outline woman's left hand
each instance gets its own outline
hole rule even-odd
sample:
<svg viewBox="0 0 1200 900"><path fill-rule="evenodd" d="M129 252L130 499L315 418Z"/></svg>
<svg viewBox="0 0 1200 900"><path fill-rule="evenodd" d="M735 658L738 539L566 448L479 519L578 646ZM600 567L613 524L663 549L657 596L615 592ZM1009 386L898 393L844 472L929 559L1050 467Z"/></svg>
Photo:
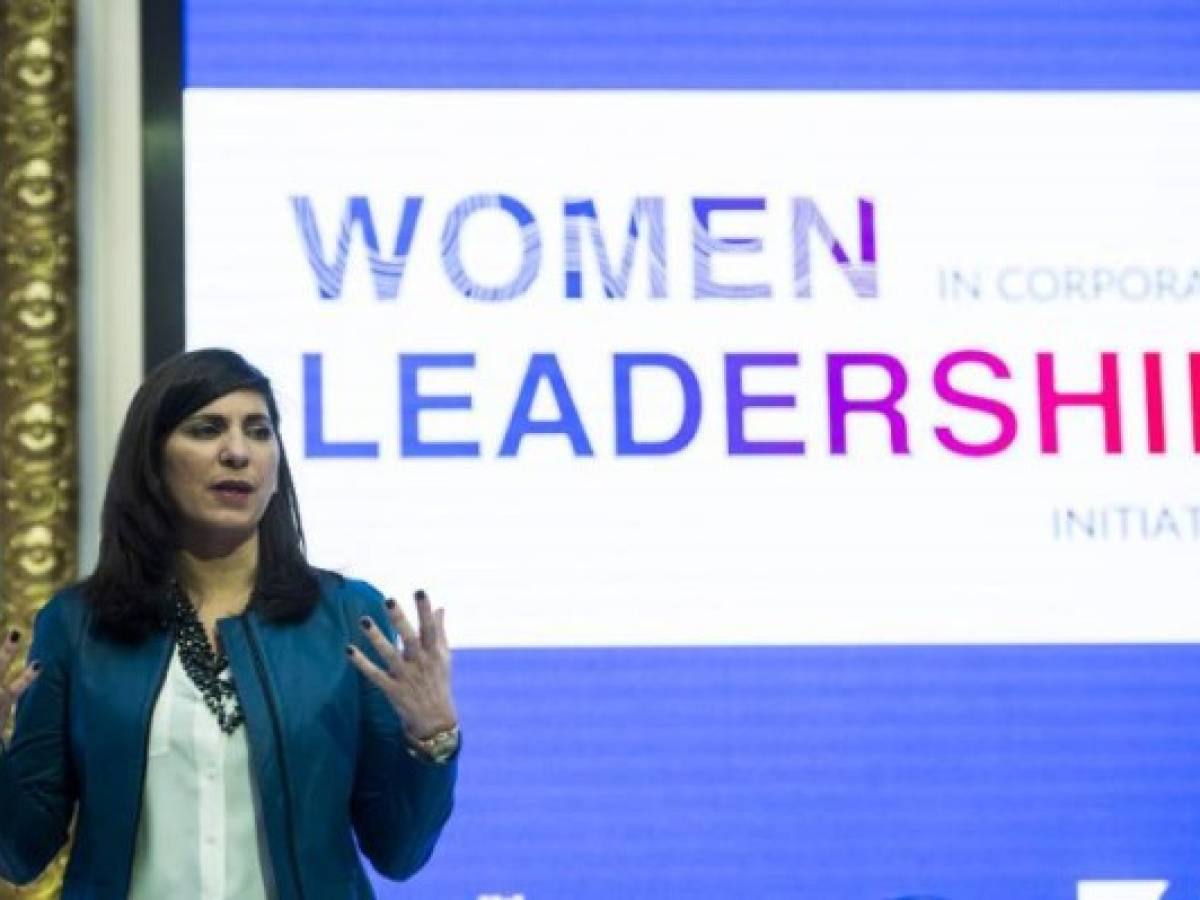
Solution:
<svg viewBox="0 0 1200 900"><path fill-rule="evenodd" d="M444 608L434 611L424 591L417 591L415 596L419 626L415 631L396 600L388 598L387 613L399 637L398 645L389 641L367 616L360 619L360 626L384 661L386 669L382 669L351 644L349 652L352 663L384 693L403 721L410 738L421 740L457 725L457 716L450 686L450 653L444 625Z"/></svg>

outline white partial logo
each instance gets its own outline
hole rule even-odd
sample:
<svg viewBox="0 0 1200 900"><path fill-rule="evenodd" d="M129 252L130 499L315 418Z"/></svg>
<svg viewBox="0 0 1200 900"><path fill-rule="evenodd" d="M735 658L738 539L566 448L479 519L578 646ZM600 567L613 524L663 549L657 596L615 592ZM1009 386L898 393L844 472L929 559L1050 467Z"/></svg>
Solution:
<svg viewBox="0 0 1200 900"><path fill-rule="evenodd" d="M1164 880L1154 880L1152 881L1082 881L1078 883L1077 900L1161 900L1170 884Z"/></svg>

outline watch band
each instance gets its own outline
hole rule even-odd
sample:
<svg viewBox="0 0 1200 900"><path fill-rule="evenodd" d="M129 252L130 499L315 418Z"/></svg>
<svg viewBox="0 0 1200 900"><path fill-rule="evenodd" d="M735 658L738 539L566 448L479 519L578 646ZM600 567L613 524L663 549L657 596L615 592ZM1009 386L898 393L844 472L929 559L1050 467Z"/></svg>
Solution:
<svg viewBox="0 0 1200 900"><path fill-rule="evenodd" d="M458 725L438 732L424 739L409 738L409 753L415 757L424 759L437 764L442 764L449 760L457 750L460 742L460 734Z"/></svg>

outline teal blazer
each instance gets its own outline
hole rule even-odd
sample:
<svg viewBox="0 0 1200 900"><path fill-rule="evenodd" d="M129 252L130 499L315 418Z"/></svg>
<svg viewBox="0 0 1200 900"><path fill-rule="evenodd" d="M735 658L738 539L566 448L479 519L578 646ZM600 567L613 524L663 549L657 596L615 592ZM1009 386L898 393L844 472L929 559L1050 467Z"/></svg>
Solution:
<svg viewBox="0 0 1200 900"><path fill-rule="evenodd" d="M407 750L401 722L387 698L346 659L345 645L352 642L378 664L380 657L363 634L357 619L367 614L393 642L396 637L378 591L366 583L322 574L322 599L302 623L272 624L252 610L216 623L242 703L263 835L268 896L300 900L374 897L358 851L387 879L411 877L427 861L452 808L458 756L441 766L415 758ZM174 633L165 629L137 645L120 644L93 633L90 608L76 586L55 594L35 619L30 659L42 662L42 670L17 704L12 744L0 750L0 877L22 885L35 879L62 848L75 807L79 807L62 896L68 900L110 900L128 895L141 800L152 712L173 651Z"/></svg>

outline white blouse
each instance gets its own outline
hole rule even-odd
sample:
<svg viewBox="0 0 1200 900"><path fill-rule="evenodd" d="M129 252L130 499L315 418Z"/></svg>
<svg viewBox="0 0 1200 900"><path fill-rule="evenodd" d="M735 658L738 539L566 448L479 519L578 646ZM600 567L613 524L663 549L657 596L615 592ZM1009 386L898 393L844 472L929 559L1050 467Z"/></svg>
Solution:
<svg viewBox="0 0 1200 900"><path fill-rule="evenodd" d="M266 900L265 874L270 868L261 861L265 840L258 827L245 722L227 736L182 666L177 644L153 712L141 811L129 895L130 900L160 900L165 897L180 898ZM228 667L220 677L229 677Z"/></svg>

